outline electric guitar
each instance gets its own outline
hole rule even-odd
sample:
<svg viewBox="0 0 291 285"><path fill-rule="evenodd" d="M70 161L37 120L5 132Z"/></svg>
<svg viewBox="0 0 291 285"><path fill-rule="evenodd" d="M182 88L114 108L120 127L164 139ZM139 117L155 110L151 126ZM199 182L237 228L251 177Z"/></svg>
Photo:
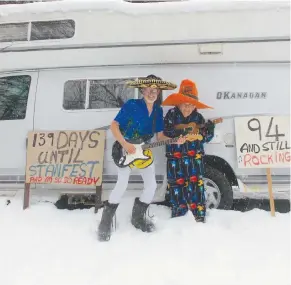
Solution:
<svg viewBox="0 0 291 285"><path fill-rule="evenodd" d="M127 141L134 144L136 150L134 154L129 154L122 148L121 144L117 141L113 144L112 152L112 156L114 161L117 166L121 168L128 167L132 168L135 167L139 169L143 169L149 166L153 163L153 157L152 153L151 148L162 146L168 144L172 144L178 141L179 137L178 138L174 138L163 141L150 143L148 144L143 143L139 143ZM184 137L189 141L202 140L202 136L198 134L188 134Z"/></svg>
<svg viewBox="0 0 291 285"><path fill-rule="evenodd" d="M204 127L208 123L198 125L198 124L194 122L191 122L187 124L179 124L174 127L174 129L179 130L187 130L189 134L199 134L199 130ZM217 118L219 119L210 120L213 122L211 123L217 124L222 122L223 120L222 118ZM201 135L201 140L203 139Z"/></svg>

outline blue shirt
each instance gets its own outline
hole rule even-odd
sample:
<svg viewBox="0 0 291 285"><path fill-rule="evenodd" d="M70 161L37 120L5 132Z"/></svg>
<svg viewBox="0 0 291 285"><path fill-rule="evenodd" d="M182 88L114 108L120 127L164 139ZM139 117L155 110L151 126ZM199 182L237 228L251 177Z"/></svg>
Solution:
<svg viewBox="0 0 291 285"><path fill-rule="evenodd" d="M155 103L153 109L153 110L150 116L144 99L129 99L123 106L117 115L114 120L118 122L121 132L126 139L134 139L132 140L143 138L141 139L147 140L154 136L154 132L155 133L163 131L163 109ZM153 125L153 121L155 115L156 117L155 127Z"/></svg>

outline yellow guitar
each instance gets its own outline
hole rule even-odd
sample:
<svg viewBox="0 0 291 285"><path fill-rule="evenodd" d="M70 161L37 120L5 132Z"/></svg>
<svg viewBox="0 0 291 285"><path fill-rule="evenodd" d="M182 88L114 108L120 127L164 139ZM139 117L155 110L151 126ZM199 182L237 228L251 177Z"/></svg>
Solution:
<svg viewBox="0 0 291 285"><path fill-rule="evenodd" d="M121 146L117 140L114 144L112 153L114 153L113 158L116 165L121 168L129 166L131 168L135 167L139 169L143 169L149 166L153 163L153 155L150 149L156 147L174 143L180 138L169 139L164 141L149 143L151 144L140 143L142 144L134 144L136 150L134 154L130 154L126 153L124 149ZM187 134L185 137L187 141L201 140L202 138L201 134ZM117 148L121 149L121 153L117 149Z"/></svg>

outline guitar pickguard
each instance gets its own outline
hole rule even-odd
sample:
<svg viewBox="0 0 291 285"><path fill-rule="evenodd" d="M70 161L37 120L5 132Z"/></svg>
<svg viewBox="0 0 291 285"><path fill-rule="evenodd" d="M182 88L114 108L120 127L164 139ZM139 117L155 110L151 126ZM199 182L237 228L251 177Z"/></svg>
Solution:
<svg viewBox="0 0 291 285"><path fill-rule="evenodd" d="M113 146L112 151L112 156L114 161L117 166L121 168L128 167L133 168L135 167L139 169L143 169L147 167L153 163L153 155L151 150L149 149L143 150L142 147L143 143L141 144L134 144L137 151L133 154L127 154L120 144L116 141Z"/></svg>
<svg viewBox="0 0 291 285"><path fill-rule="evenodd" d="M149 166L153 163L154 159L153 158L153 154L151 150L147 149L148 150L144 150L144 155L148 156L148 159L144 160L137 160L133 162L130 166L131 168L135 167L139 169L143 169Z"/></svg>

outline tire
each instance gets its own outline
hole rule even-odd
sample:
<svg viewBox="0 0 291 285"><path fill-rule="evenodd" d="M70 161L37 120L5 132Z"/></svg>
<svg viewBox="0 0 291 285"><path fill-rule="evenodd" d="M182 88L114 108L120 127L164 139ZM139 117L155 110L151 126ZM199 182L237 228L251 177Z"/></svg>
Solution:
<svg viewBox="0 0 291 285"><path fill-rule="evenodd" d="M231 186L230 183L225 175L221 172L215 168L212 167L208 165L205 165L205 171L204 176L206 179L205 183L208 179L210 183L213 182L217 186L220 193L220 201L218 206L214 207L214 208L227 210L231 210L233 206L233 191ZM206 194L207 192L207 184L206 182L205 184L206 188Z"/></svg>

